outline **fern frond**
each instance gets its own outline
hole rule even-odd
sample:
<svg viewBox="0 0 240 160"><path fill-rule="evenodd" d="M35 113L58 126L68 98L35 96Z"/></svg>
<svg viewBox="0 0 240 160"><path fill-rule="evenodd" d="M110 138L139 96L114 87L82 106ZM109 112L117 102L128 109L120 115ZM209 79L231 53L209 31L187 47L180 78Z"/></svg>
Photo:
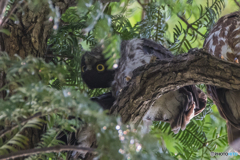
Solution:
<svg viewBox="0 0 240 160"><path fill-rule="evenodd" d="M26 146L27 146L29 139L25 136L24 136L21 134L17 133L4 144L1 146L0 147L0 155L3 155L8 153L11 152L17 151L16 147L17 148L24 149L25 147Z"/></svg>
<svg viewBox="0 0 240 160"><path fill-rule="evenodd" d="M60 132L55 129L48 129L45 134L42 135L41 142L37 145L42 148L47 147L53 146L63 144L65 143L61 141L56 139L56 138Z"/></svg>

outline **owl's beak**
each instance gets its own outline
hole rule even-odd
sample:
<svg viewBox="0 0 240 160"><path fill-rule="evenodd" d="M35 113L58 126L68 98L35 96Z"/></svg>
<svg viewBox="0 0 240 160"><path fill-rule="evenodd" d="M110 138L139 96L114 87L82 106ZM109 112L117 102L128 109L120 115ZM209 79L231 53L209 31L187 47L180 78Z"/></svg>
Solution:
<svg viewBox="0 0 240 160"><path fill-rule="evenodd" d="M91 67L87 66L85 71L91 71L93 69Z"/></svg>

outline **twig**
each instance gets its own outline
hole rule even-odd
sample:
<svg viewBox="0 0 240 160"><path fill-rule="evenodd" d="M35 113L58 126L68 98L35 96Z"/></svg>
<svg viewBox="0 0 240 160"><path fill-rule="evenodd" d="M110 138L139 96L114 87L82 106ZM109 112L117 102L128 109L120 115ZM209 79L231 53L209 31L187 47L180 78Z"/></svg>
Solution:
<svg viewBox="0 0 240 160"><path fill-rule="evenodd" d="M158 10L157 24L156 27L158 28L156 29L157 33L158 33L159 30L157 29L159 29L158 25L159 27L159 23L160 19L159 18L160 10ZM158 34L157 35L156 33L155 39L156 43L157 41Z"/></svg>
<svg viewBox="0 0 240 160"><path fill-rule="evenodd" d="M205 37L203 34L193 27L191 26L193 25L189 24L187 20L186 20L182 17L178 15L179 18L184 22L185 22L188 27L195 31L203 37Z"/></svg>
<svg viewBox="0 0 240 160"><path fill-rule="evenodd" d="M74 146L68 146L56 145L58 146L44 148L40 148L25 150L20 151L13 153L7 154L9 155L0 156L0 160L7 160L21 157L28 156L41 153L49 153L54 152L71 151L81 151L96 152L96 150L91 148L80 147Z"/></svg>
<svg viewBox="0 0 240 160"><path fill-rule="evenodd" d="M1 27L2 19L4 16L4 12L6 11L7 3L8 5L8 0L1 0L0 3L0 25Z"/></svg>
<svg viewBox="0 0 240 160"><path fill-rule="evenodd" d="M139 3L144 9L146 5L147 6L148 5L146 1L146 0L145 1L145 3L143 3L139 0L136 1Z"/></svg>
<svg viewBox="0 0 240 160"><path fill-rule="evenodd" d="M17 128L19 125L17 125L19 124L15 125L4 130L0 132L0 137L1 139L4 135L5 137L5 133L6 134ZM42 113L38 112L40 113L37 113L34 115L28 118L21 122L20 121L20 125L25 125L29 120L43 116L42 115Z"/></svg>
<svg viewBox="0 0 240 160"><path fill-rule="evenodd" d="M109 2L108 2L105 4L104 5L101 9L101 13L98 14L95 18L94 22L92 22L92 24L86 28L82 29L81 32L83 35L91 31L97 22L98 20L103 14L105 10L108 5Z"/></svg>
<svg viewBox="0 0 240 160"><path fill-rule="evenodd" d="M194 23L195 23L204 17L207 13L206 11L204 14L197 19ZM214 2L210 8L211 10L213 8L215 4L217 4L218 1L214 1Z"/></svg>
<svg viewBox="0 0 240 160"><path fill-rule="evenodd" d="M2 28L8 20L9 18L16 9L18 7L19 3L19 1L15 1L15 3L12 7L12 8L8 13L6 17L4 17L3 21L2 19L2 24L0 24Z"/></svg>
<svg viewBox="0 0 240 160"><path fill-rule="evenodd" d="M145 0L145 4L144 4L139 0L136 1L141 5L142 9L142 14L141 19L142 21L145 17L145 7L147 4L147 0Z"/></svg>
<svg viewBox="0 0 240 160"><path fill-rule="evenodd" d="M238 2L236 1L238 0L234 0L234 1L239 8L240 8L240 3Z"/></svg>
<svg viewBox="0 0 240 160"><path fill-rule="evenodd" d="M182 40L181 41L177 51L177 53L179 53L181 48L183 44L186 39L186 35L188 32L189 26L187 26L186 32Z"/></svg>

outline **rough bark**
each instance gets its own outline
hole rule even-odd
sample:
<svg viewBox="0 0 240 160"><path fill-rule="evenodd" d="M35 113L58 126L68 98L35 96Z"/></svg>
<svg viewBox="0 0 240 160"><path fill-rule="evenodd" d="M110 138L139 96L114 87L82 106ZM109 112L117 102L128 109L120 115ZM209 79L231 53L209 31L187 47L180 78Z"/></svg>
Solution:
<svg viewBox="0 0 240 160"><path fill-rule="evenodd" d="M36 57L42 57L46 51L47 45L47 40L54 25L53 21L49 20L49 15L51 11L48 3L41 3L37 6L33 7L26 6L24 2L18 5L20 6L16 9L15 14L19 20L14 21L10 20L4 25L4 29L8 29L10 32L9 36L3 33L0 34L1 38L1 47L2 51L6 51L11 57L17 54L21 57L24 58L29 55L32 55ZM64 13L68 7L75 4L75 0L66 0L62 2L61 0L56 0L53 6L59 9L60 14Z"/></svg>
<svg viewBox="0 0 240 160"><path fill-rule="evenodd" d="M156 99L163 94L187 85L201 84L205 84L218 86L223 87L229 89L233 89L240 90L240 66L239 64L227 62L213 56L207 53L202 50L194 49L189 51L189 53L176 56L175 57L157 61L146 66L142 66L135 70L132 79L129 83L127 87L124 88L118 97L114 104L110 110L111 114L120 114L122 118L123 123L130 121L138 125L145 113Z"/></svg>

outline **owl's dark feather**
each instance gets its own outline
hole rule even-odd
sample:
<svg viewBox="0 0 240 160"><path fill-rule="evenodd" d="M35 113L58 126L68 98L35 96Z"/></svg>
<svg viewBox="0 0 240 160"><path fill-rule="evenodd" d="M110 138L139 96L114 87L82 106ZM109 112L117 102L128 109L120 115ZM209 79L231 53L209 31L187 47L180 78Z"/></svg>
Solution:
<svg viewBox="0 0 240 160"><path fill-rule="evenodd" d="M96 72L98 71L90 70L92 71L87 71L84 73L82 73L82 78L87 85L90 89L99 88L106 88L111 87L111 84L114 79L115 70L114 72L114 70L110 70L106 71L105 72L100 74L98 73Z"/></svg>
<svg viewBox="0 0 240 160"><path fill-rule="evenodd" d="M83 80L87 85L90 89L99 88L106 88L110 87L112 82L114 78L115 71L114 69L110 70L106 69L108 68L107 62L107 59L105 59L103 53L102 55L102 51L101 47L97 46L89 52L86 52L82 57L81 63L81 67L82 71L81 72L81 76ZM101 65L101 69L103 69L102 71L98 70L98 66Z"/></svg>
<svg viewBox="0 0 240 160"><path fill-rule="evenodd" d="M113 104L115 100L115 97L113 97L111 92L107 92L109 93L105 93L97 97L92 97L91 100L98 103L101 107L102 108L105 110L109 109L107 110L109 110Z"/></svg>

